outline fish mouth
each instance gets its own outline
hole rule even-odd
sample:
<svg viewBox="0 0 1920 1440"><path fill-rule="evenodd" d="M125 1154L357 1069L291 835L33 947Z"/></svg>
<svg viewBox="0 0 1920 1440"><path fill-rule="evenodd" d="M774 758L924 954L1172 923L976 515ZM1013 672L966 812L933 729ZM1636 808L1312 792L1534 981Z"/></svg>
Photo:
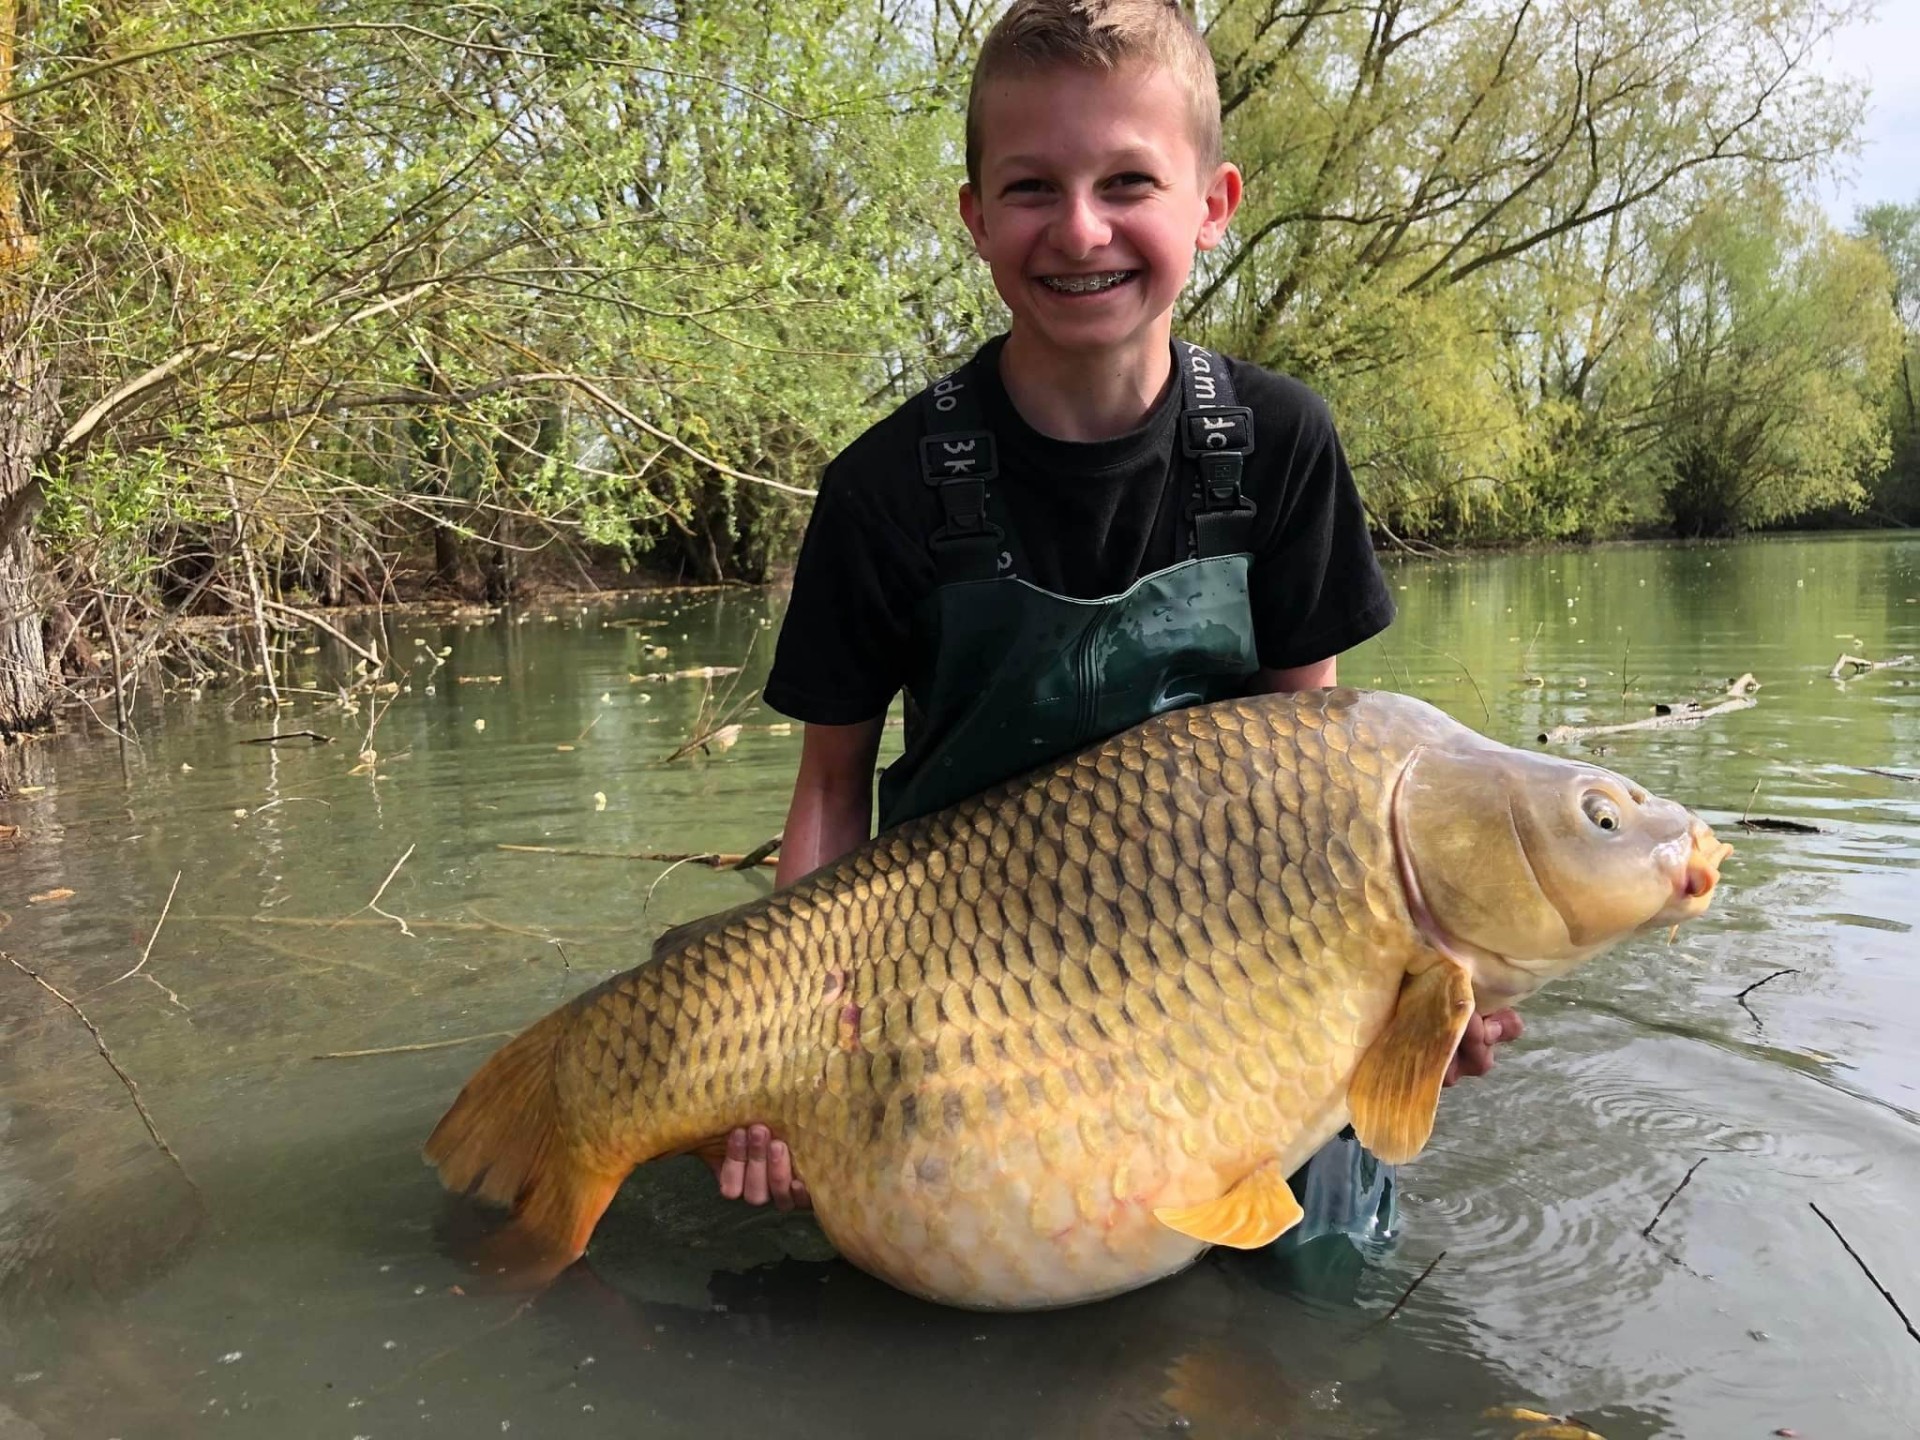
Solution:
<svg viewBox="0 0 1920 1440"><path fill-rule="evenodd" d="M1697 916L1707 909L1720 877L1720 866L1733 852L1734 846L1719 839L1699 817L1690 816L1688 833L1671 843L1672 898L1650 924L1671 924Z"/></svg>

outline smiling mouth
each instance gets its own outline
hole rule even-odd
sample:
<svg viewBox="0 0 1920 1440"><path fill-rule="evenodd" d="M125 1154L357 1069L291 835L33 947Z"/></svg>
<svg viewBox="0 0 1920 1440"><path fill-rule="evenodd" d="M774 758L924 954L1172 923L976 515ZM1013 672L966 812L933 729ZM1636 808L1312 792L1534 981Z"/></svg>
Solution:
<svg viewBox="0 0 1920 1440"><path fill-rule="evenodd" d="M1036 277L1042 286L1058 294L1075 295L1102 293L1132 280L1140 272L1133 270L1116 270L1083 275L1057 275Z"/></svg>

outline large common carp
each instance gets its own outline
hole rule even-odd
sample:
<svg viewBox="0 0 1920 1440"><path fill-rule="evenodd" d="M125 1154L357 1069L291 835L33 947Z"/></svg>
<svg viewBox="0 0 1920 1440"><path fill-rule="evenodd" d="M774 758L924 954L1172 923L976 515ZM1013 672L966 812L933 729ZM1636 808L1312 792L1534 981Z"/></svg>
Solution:
<svg viewBox="0 0 1920 1440"><path fill-rule="evenodd" d="M982 1308L1052 1307L1118 1293L1184 1268L1208 1245L1260 1246L1301 1218L1285 1177L1347 1124L1384 1161L1410 1160L1428 1140L1444 1073L1471 1012L1504 1007L1634 931L1700 914L1728 849L1689 811L1599 767L1509 749L1407 696L1344 689L1225 702L1161 716L1079 755L889 832L790 888L661 936L650 960L571 1001L509 1042L472 1078L425 1146L447 1186L512 1210L496 1260L547 1274L577 1258L621 1181L638 1163L699 1148L754 1119L787 1141L827 1236L850 1261L933 1301Z"/></svg>

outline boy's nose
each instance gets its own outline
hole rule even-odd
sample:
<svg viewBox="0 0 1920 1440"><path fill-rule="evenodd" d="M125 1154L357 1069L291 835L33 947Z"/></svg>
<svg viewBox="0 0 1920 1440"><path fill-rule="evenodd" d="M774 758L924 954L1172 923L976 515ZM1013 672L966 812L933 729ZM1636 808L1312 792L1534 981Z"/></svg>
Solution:
<svg viewBox="0 0 1920 1440"><path fill-rule="evenodd" d="M1052 242L1057 250L1071 258L1081 258L1108 243L1111 237L1111 227L1103 218L1093 198L1089 196L1069 196L1052 228Z"/></svg>

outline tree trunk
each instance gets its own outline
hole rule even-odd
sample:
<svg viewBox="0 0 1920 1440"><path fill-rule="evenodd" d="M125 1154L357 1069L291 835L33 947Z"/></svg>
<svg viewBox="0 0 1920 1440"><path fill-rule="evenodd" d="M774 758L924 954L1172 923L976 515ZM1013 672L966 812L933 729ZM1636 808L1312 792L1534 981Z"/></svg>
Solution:
<svg viewBox="0 0 1920 1440"><path fill-rule="evenodd" d="M41 606L36 595L32 524L42 499L36 471L49 449L56 412L57 386L35 342L33 289L24 274L36 252L35 237L27 233L20 211L12 113L0 106L0 737L50 724L54 688L44 645ZM0 0L0 94L13 89L14 51L18 13L16 0Z"/></svg>

